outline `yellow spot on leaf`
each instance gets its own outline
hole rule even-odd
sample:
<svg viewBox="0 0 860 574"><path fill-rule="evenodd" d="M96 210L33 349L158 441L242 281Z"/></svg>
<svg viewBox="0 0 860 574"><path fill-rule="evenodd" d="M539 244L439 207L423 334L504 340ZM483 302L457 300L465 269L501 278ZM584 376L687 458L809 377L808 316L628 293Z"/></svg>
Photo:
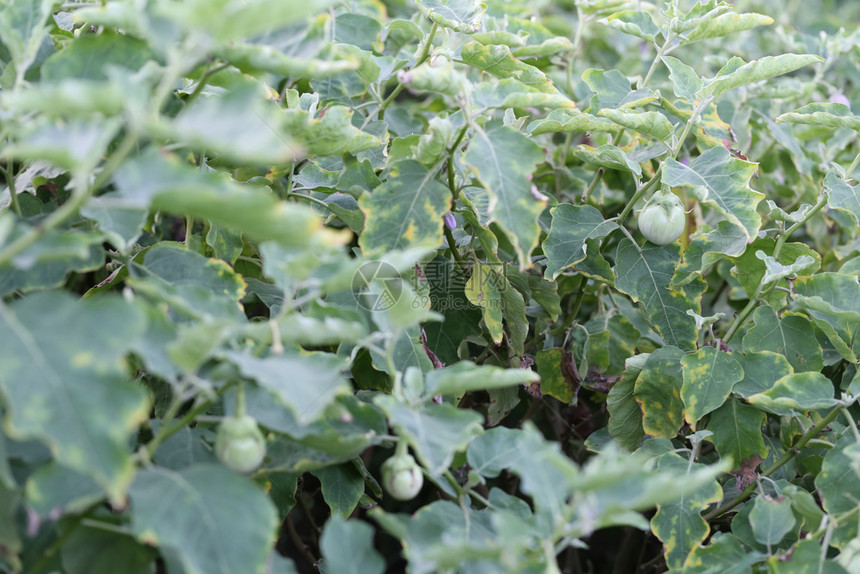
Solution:
<svg viewBox="0 0 860 574"><path fill-rule="evenodd" d="M81 352L74 355L71 362L73 367L84 367L92 363L93 357L92 352Z"/></svg>

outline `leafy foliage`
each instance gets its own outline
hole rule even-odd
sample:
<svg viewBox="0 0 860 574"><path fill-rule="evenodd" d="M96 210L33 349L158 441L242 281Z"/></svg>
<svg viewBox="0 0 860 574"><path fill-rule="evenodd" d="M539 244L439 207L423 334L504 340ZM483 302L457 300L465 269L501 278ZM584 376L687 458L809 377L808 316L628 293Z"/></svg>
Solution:
<svg viewBox="0 0 860 574"><path fill-rule="evenodd" d="M470 0L79 0L6 0L0 8L0 411L0 572L223 574L557 572L857 572L860 469L858 338L860 332L860 154L857 150L860 34L840 27L860 17L858 6L838 0L787 3L786 11L756 0L497 2ZM655 193L676 203L681 238L660 246L643 239L636 217Z"/></svg>

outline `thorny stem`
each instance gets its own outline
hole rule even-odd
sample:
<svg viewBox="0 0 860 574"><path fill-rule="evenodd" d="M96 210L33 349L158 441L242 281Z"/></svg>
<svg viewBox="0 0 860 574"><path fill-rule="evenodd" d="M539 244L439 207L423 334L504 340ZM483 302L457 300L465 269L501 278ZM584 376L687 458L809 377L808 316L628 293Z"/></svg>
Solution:
<svg viewBox="0 0 860 574"><path fill-rule="evenodd" d="M761 473L761 476L768 477L795 457L806 444L819 433L827 427L841 412L842 407L835 407L816 425L812 425L797 442L794 446L772 465ZM714 509L710 512L704 515L705 520L709 521L726 513L745 501L756 490L757 482L752 482L737 496L727 503Z"/></svg>

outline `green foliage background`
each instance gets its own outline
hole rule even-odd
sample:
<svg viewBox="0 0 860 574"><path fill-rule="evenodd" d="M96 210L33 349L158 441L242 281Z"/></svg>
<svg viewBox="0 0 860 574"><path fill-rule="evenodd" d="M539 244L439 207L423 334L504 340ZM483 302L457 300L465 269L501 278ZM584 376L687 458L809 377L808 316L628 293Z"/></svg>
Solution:
<svg viewBox="0 0 860 574"><path fill-rule="evenodd" d="M0 272L0 572L226 574L312 572L344 573L771 572L860 572L860 435L854 398L860 391L855 341L860 335L860 200L858 130L860 40L858 3L838 0L759 2L594 0L479 2L468 0L110 0L99 2L6 0L0 11ZM220 421L246 413L264 432L267 454L260 468L245 476L220 463L213 450ZM635 217L656 190L676 193L688 208L686 233L666 247L645 242ZM396 448L413 453L426 479L417 498L400 502L382 490L380 467Z"/></svg>

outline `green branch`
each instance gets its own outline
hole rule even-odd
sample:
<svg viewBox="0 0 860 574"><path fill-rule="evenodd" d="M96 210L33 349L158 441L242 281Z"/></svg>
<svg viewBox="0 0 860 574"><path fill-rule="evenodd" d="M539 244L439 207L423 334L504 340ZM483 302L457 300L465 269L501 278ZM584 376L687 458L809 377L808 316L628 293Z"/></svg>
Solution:
<svg viewBox="0 0 860 574"><path fill-rule="evenodd" d="M760 281L754 293L747 304L735 318L723 338L723 340L727 343L731 340L758 304L762 296L766 295L776 286L778 281L765 290L764 275ZM786 241L794 232L802 226L825 206L827 202L827 195L822 193L819 197L815 205L810 208L801 220L797 221L778 237L773 252L773 258L777 260Z"/></svg>
<svg viewBox="0 0 860 574"><path fill-rule="evenodd" d="M434 22L432 27L426 39L424 47L415 65L415 67L425 62L429 56L429 54L433 40L438 29L438 24ZM399 94L404 88L404 84L400 83L399 82L392 92L380 105L379 109L377 110L378 118L380 121L384 119L384 114L387 107Z"/></svg>
<svg viewBox="0 0 860 574"><path fill-rule="evenodd" d="M835 420L842 411L842 407L836 407L827 414L817 425L813 424L802 436L793 447L772 465L761 473L761 477L768 477L795 457L806 444ZM704 515L705 520L709 521L722 515L744 502L756 489L758 483L754 482L747 486L739 495L727 503L716 508L710 512Z"/></svg>

